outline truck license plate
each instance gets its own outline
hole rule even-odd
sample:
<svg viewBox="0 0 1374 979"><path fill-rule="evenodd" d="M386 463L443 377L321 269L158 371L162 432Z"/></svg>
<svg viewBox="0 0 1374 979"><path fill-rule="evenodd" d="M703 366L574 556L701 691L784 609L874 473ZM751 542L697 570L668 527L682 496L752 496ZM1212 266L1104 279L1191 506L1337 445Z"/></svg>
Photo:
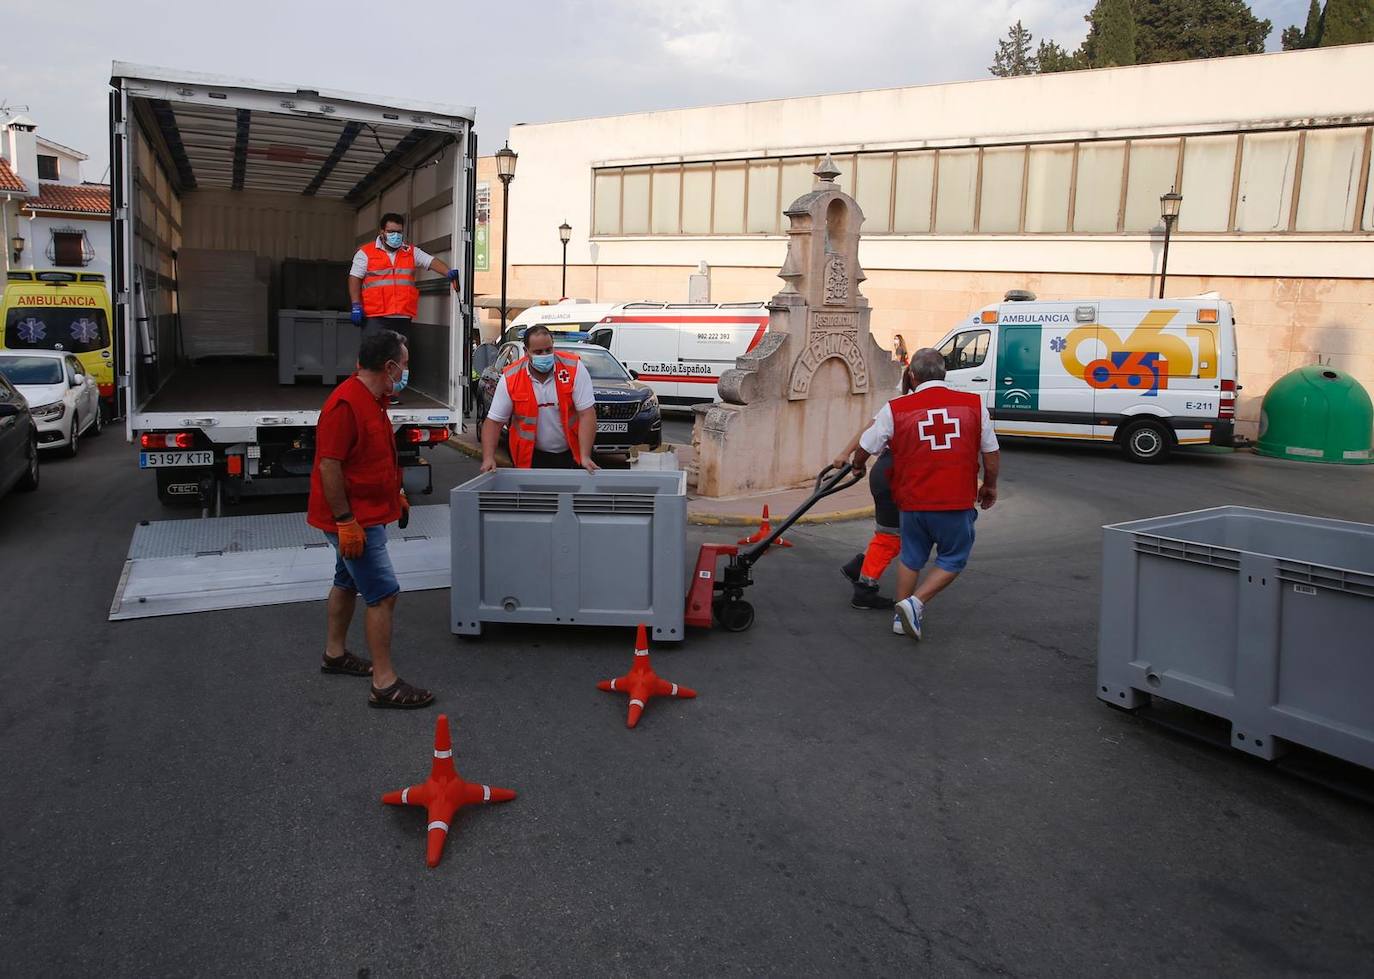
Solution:
<svg viewBox="0 0 1374 979"><path fill-rule="evenodd" d="M140 468L185 467L209 467L213 465L213 451L171 451L169 452L140 452Z"/></svg>
<svg viewBox="0 0 1374 979"><path fill-rule="evenodd" d="M597 433L628 433L628 422L597 421Z"/></svg>

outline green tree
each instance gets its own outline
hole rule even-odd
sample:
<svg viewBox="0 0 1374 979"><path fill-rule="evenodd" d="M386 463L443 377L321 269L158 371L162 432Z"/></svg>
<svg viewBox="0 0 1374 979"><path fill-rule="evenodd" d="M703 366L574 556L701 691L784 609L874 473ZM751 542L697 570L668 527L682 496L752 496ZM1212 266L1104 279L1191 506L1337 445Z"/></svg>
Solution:
<svg viewBox="0 0 1374 979"><path fill-rule="evenodd" d="M1135 0L1137 63L1154 63L1258 53L1264 50L1265 41L1272 29L1272 22L1255 17L1245 0Z"/></svg>
<svg viewBox="0 0 1374 979"><path fill-rule="evenodd" d="M1317 0L1310 0L1306 23L1303 28L1293 25L1284 29L1281 35L1282 50L1293 50L1309 48L1318 46L1320 42L1322 10Z"/></svg>
<svg viewBox="0 0 1374 979"><path fill-rule="evenodd" d="M992 75L999 77L1008 77L1034 74L1040 71L1036 57L1032 52L1032 35L1019 20L1009 28L1007 38L998 42L993 64L989 69Z"/></svg>
<svg viewBox="0 0 1374 979"><path fill-rule="evenodd" d="M1135 17L1132 12L1130 0L1098 0L1093 9L1086 17L1090 27L1080 52L1090 67L1105 67L1131 65L1137 63L1137 37Z"/></svg>
<svg viewBox="0 0 1374 979"><path fill-rule="evenodd" d="M1374 0L1328 0L1322 15L1319 44L1323 46L1339 45L1374 41Z"/></svg>
<svg viewBox="0 0 1374 979"><path fill-rule="evenodd" d="M1080 55L1076 52L1071 53L1052 40L1042 40L1037 51L1036 59L1041 73L1053 73L1076 70L1087 67Z"/></svg>

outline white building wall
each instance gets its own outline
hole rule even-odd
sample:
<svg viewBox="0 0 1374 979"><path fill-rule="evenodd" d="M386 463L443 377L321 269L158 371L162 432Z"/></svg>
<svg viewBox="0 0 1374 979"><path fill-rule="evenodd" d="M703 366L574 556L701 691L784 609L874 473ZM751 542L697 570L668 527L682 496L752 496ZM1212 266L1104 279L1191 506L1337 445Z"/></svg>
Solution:
<svg viewBox="0 0 1374 979"><path fill-rule="evenodd" d="M777 266L784 252L783 236L606 238L592 241L592 168L599 166L867 150L1194 133L1374 120L1374 44L1315 50L705 107L512 128L510 144L521 155L510 201L510 263L557 264L562 256L555 226L566 216L575 229L567 252L570 265L650 265ZM1358 277L1367 275L1374 262L1367 236L1353 249L1349 236L1176 236L1170 251L1171 273ZM864 239L860 261L871 268L1026 271L1028 262L1025 236L888 235ZM1161 243L1152 235L1036 236L1030 268L1044 272L1148 273L1157 270Z"/></svg>
<svg viewBox="0 0 1374 979"><path fill-rule="evenodd" d="M28 240L25 252L18 267L27 268L55 268L57 264L46 256L54 230L84 230L95 254L94 258L87 266L68 270L106 274L107 279L111 272L111 226L109 220L95 220L71 216L42 216L23 219L24 229L23 233Z"/></svg>

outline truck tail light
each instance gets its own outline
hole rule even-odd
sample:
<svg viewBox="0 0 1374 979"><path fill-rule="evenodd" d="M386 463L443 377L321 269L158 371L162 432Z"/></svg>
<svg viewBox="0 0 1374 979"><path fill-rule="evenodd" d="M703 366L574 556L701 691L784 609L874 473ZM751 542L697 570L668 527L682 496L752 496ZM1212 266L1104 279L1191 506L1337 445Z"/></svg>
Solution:
<svg viewBox="0 0 1374 979"><path fill-rule="evenodd" d="M412 427L407 429L407 437L409 442L413 444L439 443L448 441L451 435L450 431L447 427L439 428Z"/></svg>
<svg viewBox="0 0 1374 979"><path fill-rule="evenodd" d="M242 475L244 466L244 460L242 455L229 455L226 459L226 470L229 475L234 476L238 476Z"/></svg>
<svg viewBox="0 0 1374 979"><path fill-rule="evenodd" d="M1235 402L1237 387L1236 381L1223 379L1220 384L1219 419L1235 418Z"/></svg>
<svg viewBox="0 0 1374 979"><path fill-rule="evenodd" d="M140 436L141 447L145 449L190 449L194 443L193 433L186 432L178 433L145 433Z"/></svg>

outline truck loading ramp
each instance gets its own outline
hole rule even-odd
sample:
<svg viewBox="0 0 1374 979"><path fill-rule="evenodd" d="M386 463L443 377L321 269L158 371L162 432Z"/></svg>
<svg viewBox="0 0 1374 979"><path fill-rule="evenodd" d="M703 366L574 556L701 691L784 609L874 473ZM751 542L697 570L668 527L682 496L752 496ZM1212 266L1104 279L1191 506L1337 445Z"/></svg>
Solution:
<svg viewBox="0 0 1374 979"><path fill-rule="evenodd" d="M136 527L109 614L112 621L217 610L325 600L333 579L335 553L321 532L307 524L303 513L261 515L143 522ZM409 526L402 531L393 524L387 527L389 553L403 592L445 588L450 586L450 513L448 505L412 506Z"/></svg>

